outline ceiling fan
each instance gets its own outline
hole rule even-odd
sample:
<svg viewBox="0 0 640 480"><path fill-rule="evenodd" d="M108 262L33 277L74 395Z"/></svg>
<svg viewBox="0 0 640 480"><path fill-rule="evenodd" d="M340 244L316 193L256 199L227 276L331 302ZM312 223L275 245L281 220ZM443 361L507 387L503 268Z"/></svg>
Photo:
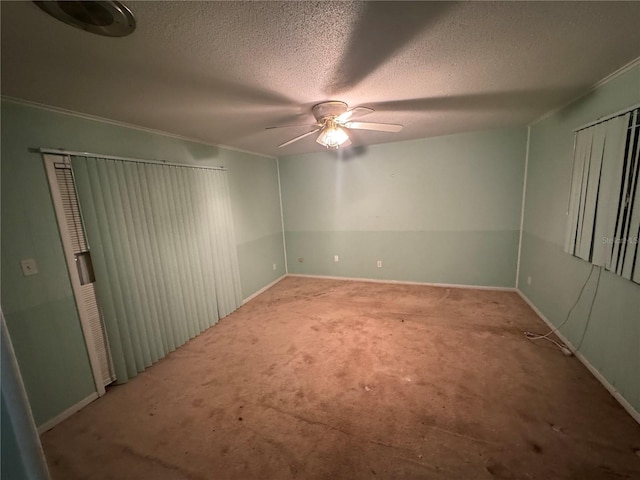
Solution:
<svg viewBox="0 0 640 480"><path fill-rule="evenodd" d="M368 130L386 132L400 132L404 126L398 124L376 123L354 121L352 120L373 113L373 109L359 106L349 110L346 102L336 101L327 101L315 105L311 110L317 122L310 124L267 127L269 129L303 126L315 127L314 129L278 145L278 148L284 147L313 134L319 132L316 142L328 148L337 148L350 145L350 140L346 130Z"/></svg>

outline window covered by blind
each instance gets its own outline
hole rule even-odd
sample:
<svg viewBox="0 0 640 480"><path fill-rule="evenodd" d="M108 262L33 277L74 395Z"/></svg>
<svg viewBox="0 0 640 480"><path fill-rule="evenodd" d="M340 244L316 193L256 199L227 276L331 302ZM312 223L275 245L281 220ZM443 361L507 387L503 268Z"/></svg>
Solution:
<svg viewBox="0 0 640 480"><path fill-rule="evenodd" d="M136 162L102 158L72 157L72 165L82 212L92 252L98 298L104 317L118 383L124 382L236 309L242 303L239 272L226 171L184 166Z"/></svg>
<svg viewBox="0 0 640 480"><path fill-rule="evenodd" d="M640 189L639 185L640 162L640 109L636 109L576 132L573 171L568 213L569 217L565 247L566 252L606 269L640 284L640 252L638 248L640 229Z"/></svg>

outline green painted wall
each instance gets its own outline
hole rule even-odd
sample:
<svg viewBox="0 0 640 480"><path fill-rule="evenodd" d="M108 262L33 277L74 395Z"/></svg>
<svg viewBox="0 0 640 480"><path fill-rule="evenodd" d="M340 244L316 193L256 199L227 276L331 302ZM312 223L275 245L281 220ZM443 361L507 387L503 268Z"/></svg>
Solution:
<svg viewBox="0 0 640 480"><path fill-rule="evenodd" d="M557 325L566 317L590 271L591 265L563 252L566 223L566 214L572 168L573 130L600 117L640 103L640 67L636 67L606 84L552 116L532 126L527 180L519 288L551 322ZM588 360L626 399L636 410L640 411L640 291L640 285L603 271L589 324L587 329L588 308L595 292L597 270L592 277L570 321L561 331L575 347L580 345L580 351ZM531 276L531 286L526 282Z"/></svg>
<svg viewBox="0 0 640 480"><path fill-rule="evenodd" d="M526 142L526 129L516 128L485 131L372 146L368 148L284 157L280 161L288 266L290 273L355 277L423 282L513 287L515 282ZM376 268L376 260L382 260L382 268ZM334 263L334 255L339 255L339 263Z"/></svg>
<svg viewBox="0 0 640 480"><path fill-rule="evenodd" d="M93 392L94 386L64 258L41 154L29 152L30 148L46 147L208 165L224 165L228 170L243 292L245 298L285 273L284 264L276 160L186 141L167 136L4 101L2 105L1 254L1 302L37 424L42 424ZM19 261L25 258L36 258L39 274L29 277L22 276Z"/></svg>

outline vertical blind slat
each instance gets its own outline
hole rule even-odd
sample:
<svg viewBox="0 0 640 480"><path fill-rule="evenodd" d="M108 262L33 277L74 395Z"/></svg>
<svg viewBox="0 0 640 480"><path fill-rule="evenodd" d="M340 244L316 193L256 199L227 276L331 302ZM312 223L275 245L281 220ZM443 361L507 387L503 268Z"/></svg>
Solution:
<svg viewBox="0 0 640 480"><path fill-rule="evenodd" d="M596 265L609 267L612 249L611 239L615 229L615 216L611 213L616 208L616 204L620 191L620 181L622 169L622 157L619 152L624 151L625 136L628 119L622 116L613 119L607 123L606 144L603 155L602 164L601 184L594 233L594 244L596 248L593 255L592 262Z"/></svg>
<svg viewBox="0 0 640 480"><path fill-rule="evenodd" d="M195 296L194 294L195 286L193 281L194 255L190 248L189 239L190 231L187 219L188 215L180 182L181 170L177 166L172 169L171 181L176 201L173 205L178 227L176 232L182 253L180 264L183 280L187 288L183 290L185 303L188 314L188 330L189 338L195 337L199 332L196 326L198 315Z"/></svg>
<svg viewBox="0 0 640 480"><path fill-rule="evenodd" d="M157 255L157 249L155 243L150 240L156 236L155 217L148 193L147 178L144 164L133 164L136 173L135 192L140 206L139 219L140 226L143 230L144 246L143 250L144 260L144 271L148 272L147 278L153 297L152 315L156 315L154 326L160 334L154 335L155 345L155 352L154 356L156 360L162 357L163 352L169 351L167 332L167 320L168 308L163 302L166 298L165 288L162 279L161 267L154 260L154 254Z"/></svg>
<svg viewBox="0 0 640 480"><path fill-rule="evenodd" d="M90 164L89 173L93 190L97 192L95 205L96 205L100 230L105 246L105 258L107 265L107 283L111 290L117 318L123 319L127 317L126 304L123 293L127 289L122 284L121 272L118 268L118 259L122 257L118 247L113 241L112 232L118 228L114 223L113 213L114 209L111 199L110 188L108 181L108 175L103 171L99 172L100 164ZM124 322L119 322L120 333L127 370L137 371L134 351L135 339L135 325L130 325ZM99 294L98 299L103 296ZM82 209L82 199L80 201Z"/></svg>
<svg viewBox="0 0 640 480"><path fill-rule="evenodd" d="M580 189L578 209L578 217L576 233L576 256L582 251L582 247L583 239L582 239L587 191L587 187L589 182L591 150L593 141L593 133L590 129L585 132L587 136L585 148L582 153L583 158L580 160L583 166L582 173L582 178L580 184Z"/></svg>
<svg viewBox="0 0 640 480"><path fill-rule="evenodd" d="M589 139L588 132L581 131L576 134L572 183L571 187L569 205L569 228L567 228L567 234L565 242L565 251L571 254L575 254L577 234L577 220L579 208L578 208L580 196L580 188L584 165L584 151L587 147Z"/></svg>
<svg viewBox="0 0 640 480"><path fill-rule="evenodd" d="M161 189L157 193L157 198L159 201L163 223L164 242L161 256L165 259L170 268L168 278L171 283L169 302L173 307L174 318L173 323L176 346L180 346L188 340L187 325L188 314L185 308L184 297L181 286L184 285L179 266L179 261L181 253L179 250L180 246L177 240L176 235L177 226L171 211L174 194L169 177L171 170L158 170L158 184Z"/></svg>
<svg viewBox="0 0 640 480"><path fill-rule="evenodd" d="M630 231L630 244L628 248L632 249L633 260L632 267L631 280L640 284L640 139L637 138L640 136L640 121L637 121L635 150L637 170L636 173L636 187L633 200L632 209L633 213L632 224ZM640 111L637 115L640 116Z"/></svg>
<svg viewBox="0 0 640 480"><path fill-rule="evenodd" d="M179 320L179 307L170 297L171 293L175 288L174 282L175 278L175 274L171 260L169 255L165 254L165 245L169 242L167 230L167 214L162 201L164 198L163 194L164 188L157 170L144 168L148 178L147 189L151 191L150 198L154 213L153 218L156 226L155 237L156 241L152 243L154 250L154 262L156 265L156 271L160 271L162 275L159 279L162 285L163 291L163 305L166 309L166 314L167 320L166 327L168 346L168 351L174 351L180 343L176 324Z"/></svg>
<svg viewBox="0 0 640 480"><path fill-rule="evenodd" d="M117 219L118 228L117 232L121 237L120 243L122 248L123 260L122 271L130 299L128 303L130 314L142 320L135 323L136 327L135 346L138 353L136 357L138 372L151 365L151 358L146 325L148 318L148 307L144 290L144 285L140 277L139 268L137 239L132 222L132 200L129 189L127 188L123 162L114 162L113 184L118 186L119 196L114 196L115 215Z"/></svg>
<svg viewBox="0 0 640 480"><path fill-rule="evenodd" d="M620 276L622 274L627 243L629 212L630 206L628 202L632 179L633 165L633 160L634 156L632 147L637 135L637 129L632 128L629 132L626 142L626 154L623 158L624 163L622 185L617 215L616 229L614 237L614 248L612 256L611 269ZM631 124L634 125L637 119L637 110L633 115Z"/></svg>
<svg viewBox="0 0 640 480"><path fill-rule="evenodd" d="M198 201L200 208L199 224L203 225L203 230L201 234L201 240L205 254L206 262L209 268L206 269L207 287L207 297L211 314L219 318L218 300L216 295L215 286L215 277L214 266L215 250L212 248L214 240L213 236L206 233L214 230L214 226L209 215L209 200L207 193L206 185L208 181L204 176L197 175L193 184L197 185Z"/></svg>
<svg viewBox="0 0 640 480"><path fill-rule="evenodd" d="M593 236L597 203L600 183L602 163L602 158L605 146L606 134L606 127L596 129L593 133L592 141L589 158L585 160L589 163L589 172L588 179L585 186L583 204L583 216L580 249L576 255L587 261L591 261L594 240Z"/></svg>
<svg viewBox="0 0 640 480"><path fill-rule="evenodd" d="M124 217L127 227L130 252L132 262L129 266L132 272L138 298L139 306L144 322L141 322L140 335L140 340L145 368L157 360L155 349L155 343L152 339L152 333L154 329L152 324L158 316L154 311L154 306L150 294L147 280L148 276L140 273L146 271L146 265L143 265L144 255L144 242L145 236L140 227L141 221L138 199L136 195L135 184L136 172L129 163L121 162L117 164L118 181L125 185L126 199L123 203Z"/></svg>
<svg viewBox="0 0 640 480"><path fill-rule="evenodd" d="M638 184L640 172L640 142L638 129L634 129L635 133L629 147L629 156L631 160L629 193L627 199L627 229L625 233L625 251L621 273L623 278L632 279L634 268L636 261L636 253L638 241L638 232L640 229L640 213L636 206L636 200L638 196L640 188Z"/></svg>
<svg viewBox="0 0 640 480"><path fill-rule="evenodd" d="M195 307L197 314L196 319L198 320L196 327L198 333L209 327L205 321L207 314L204 302L205 293L203 289L203 280L201 270L203 266L202 261L205 257L198 247L197 241L198 233L198 226L195 214L195 206L192 201L190 192L189 171L185 169L181 169L179 177L181 195L183 200L186 223L188 227L187 233L188 247L191 253L191 266L190 271L191 277L191 281L194 287L193 294L195 301Z"/></svg>

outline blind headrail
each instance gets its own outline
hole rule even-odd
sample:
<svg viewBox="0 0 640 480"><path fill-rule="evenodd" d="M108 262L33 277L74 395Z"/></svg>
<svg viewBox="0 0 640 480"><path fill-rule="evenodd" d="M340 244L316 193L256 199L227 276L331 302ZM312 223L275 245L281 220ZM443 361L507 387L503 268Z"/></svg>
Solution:
<svg viewBox="0 0 640 480"><path fill-rule="evenodd" d="M108 155L85 152L73 151L61 149L43 148L39 148L38 151L43 154L49 154L64 155L91 158L98 158L131 162L154 164L179 167L202 169L217 170L226 171L226 168L222 166L206 166L183 163L168 162L161 160L154 160Z"/></svg>
<svg viewBox="0 0 640 480"><path fill-rule="evenodd" d="M637 104L630 107L623 108L625 109L619 111L600 118L585 125L578 127L572 131L577 132L596 125L607 121L619 116L624 115L637 109L640 108L640 103Z"/></svg>

